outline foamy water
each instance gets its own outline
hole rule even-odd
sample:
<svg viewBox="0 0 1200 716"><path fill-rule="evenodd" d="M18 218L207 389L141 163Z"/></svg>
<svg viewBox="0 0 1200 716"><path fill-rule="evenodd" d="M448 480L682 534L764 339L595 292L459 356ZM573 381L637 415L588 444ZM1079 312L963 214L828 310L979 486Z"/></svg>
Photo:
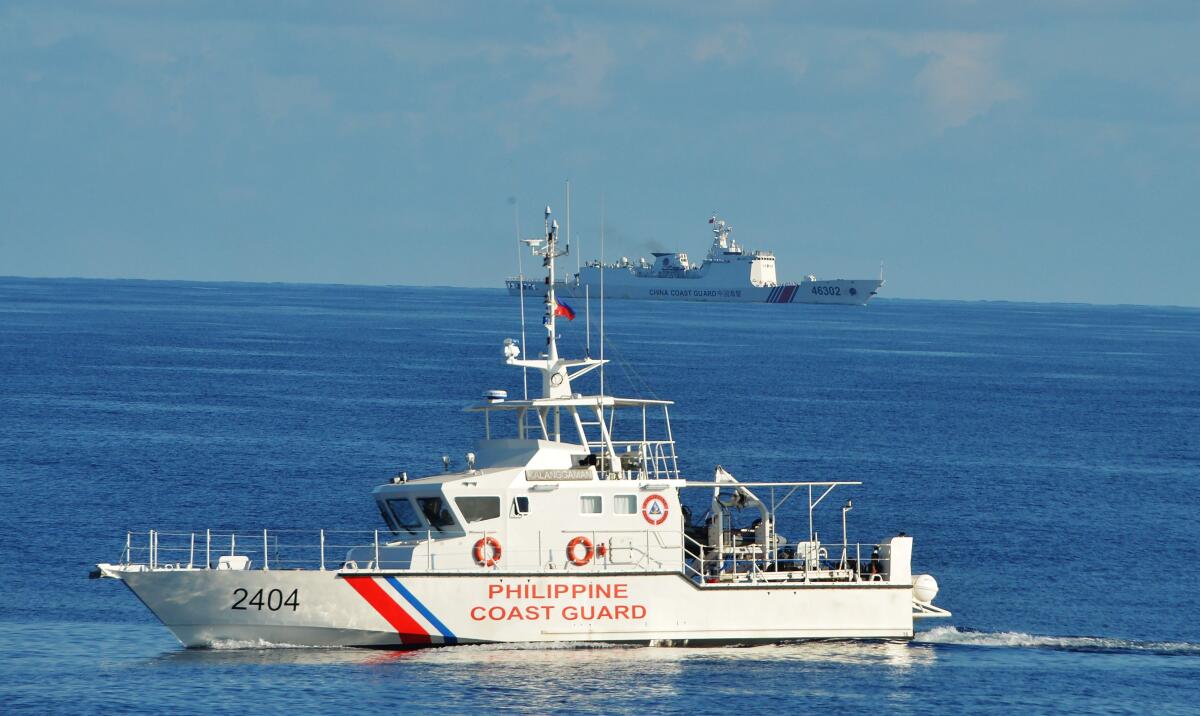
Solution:
<svg viewBox="0 0 1200 716"><path fill-rule="evenodd" d="M1082 652L1145 653L1167 655L1175 654L1200 657L1200 644L1185 642L1166 642L1140 641L1102 637L1080 636L1052 636L1031 634L1020 632L985 632L963 629L953 626L942 626L917 633L914 639L917 643L940 644L953 644L988 647L1040 648Z"/></svg>

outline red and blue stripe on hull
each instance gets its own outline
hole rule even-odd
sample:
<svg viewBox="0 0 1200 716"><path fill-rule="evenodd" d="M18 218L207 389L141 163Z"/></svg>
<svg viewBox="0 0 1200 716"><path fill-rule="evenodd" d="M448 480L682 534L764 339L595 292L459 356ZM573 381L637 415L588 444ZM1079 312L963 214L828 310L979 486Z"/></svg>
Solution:
<svg viewBox="0 0 1200 716"><path fill-rule="evenodd" d="M769 303L790 303L799 288L799 284L790 284L788 285L774 287L765 301Z"/></svg>
<svg viewBox="0 0 1200 716"><path fill-rule="evenodd" d="M409 646L453 645L458 643L457 637L421 602L396 577L346 576L345 581L378 613L396 630L402 645Z"/></svg>

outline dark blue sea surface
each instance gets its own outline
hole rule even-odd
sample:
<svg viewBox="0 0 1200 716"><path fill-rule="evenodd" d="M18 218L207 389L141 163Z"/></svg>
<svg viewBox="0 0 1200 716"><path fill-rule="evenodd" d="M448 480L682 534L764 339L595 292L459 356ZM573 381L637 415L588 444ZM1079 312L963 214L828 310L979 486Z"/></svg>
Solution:
<svg viewBox="0 0 1200 716"><path fill-rule="evenodd" d="M402 468L415 475L440 471L443 452L460 459L482 432L481 417L460 410L491 387L521 393L521 374L502 364L502 339L521 336L516 301L497 290L5 279L0 279L0 570L0 704L5 712L295 713L299 711L705 713L733 708L938 713L966 712L1197 713L1200 708L1200 520L1200 310L1179 308L878 300L866 308L611 301L606 308L608 392L674 399L673 422L686 476L706 480L719 463L743 480L862 480L851 493L850 541L874 542L902 530L915 536L914 569L936 575L950 620L925 622L913 643L823 643L715 649L470 646L411 652L270 648L185 651L119 582L85 578L93 563L118 559L127 529L375 528L381 526L368 492ZM560 322L564 353L583 352L584 310L575 322ZM806 527L802 508L781 518L780 532L797 537ZM836 505L817 526L830 542L841 538ZM533 317L529 345L542 335Z"/></svg>

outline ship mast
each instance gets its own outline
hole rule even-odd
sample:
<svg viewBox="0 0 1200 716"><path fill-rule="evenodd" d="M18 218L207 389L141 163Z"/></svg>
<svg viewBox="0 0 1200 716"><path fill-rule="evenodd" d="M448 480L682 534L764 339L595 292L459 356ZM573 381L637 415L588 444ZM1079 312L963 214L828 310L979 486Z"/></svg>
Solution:
<svg viewBox="0 0 1200 716"><path fill-rule="evenodd" d="M546 275L546 286L543 323L546 330L546 349L539 359L519 359L519 351L510 350L511 341L507 342L505 354L508 365L533 368L543 372L543 398L550 399L572 398L571 380L599 367L604 361L588 357L581 359L564 359L559 356L557 345L556 323L558 304L555 285L555 259L568 253L567 249L560 250L558 246L558 222L551 218L551 209L547 205L544 215L545 238L524 240L534 255L542 257ZM567 370L574 367L581 367L572 374Z"/></svg>
<svg viewBox="0 0 1200 716"><path fill-rule="evenodd" d="M556 342L556 327L557 301L555 293L555 258L566 253L557 251L558 222L551 219L551 208L547 206L544 213L545 245L541 254L547 274L546 283L544 325L547 331L546 352L549 365L557 364L559 359ZM557 384L566 378L564 369L558 382L552 380L552 375L558 375L560 371L546 372L544 376L543 394L546 398L551 396L551 383Z"/></svg>

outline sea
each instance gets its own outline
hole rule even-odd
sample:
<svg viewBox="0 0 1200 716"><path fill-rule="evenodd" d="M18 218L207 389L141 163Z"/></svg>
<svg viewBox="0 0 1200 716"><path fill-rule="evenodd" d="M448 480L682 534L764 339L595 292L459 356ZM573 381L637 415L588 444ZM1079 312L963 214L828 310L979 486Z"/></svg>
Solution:
<svg viewBox="0 0 1200 716"><path fill-rule="evenodd" d="M692 479L710 479L717 464L744 480L861 480L850 489L849 540L874 542L902 531L914 536L914 570L936 575L948 619L921 621L911 643L837 641L722 648L672 648L601 645L459 646L410 652L230 644L221 649L186 650L119 581L87 579L94 563L118 560L128 529L382 528L369 491L402 470L414 476L441 472L444 453L458 465L483 429L480 416L462 411L490 388L523 393L522 372L503 365L503 340L523 338L518 300L491 289L0 278L0 709L5 713L299 714L332 712L686 714L743 710L753 712L1200 714L1200 308L900 300L880 296L867 307L611 301L604 307L607 393L670 399L683 472ZM576 305L576 320L558 322L563 353L600 355L598 306ZM524 336L533 347L541 341L539 305L530 300ZM840 541L840 501L821 520L826 541ZM800 536L803 513L780 516L780 531Z"/></svg>

